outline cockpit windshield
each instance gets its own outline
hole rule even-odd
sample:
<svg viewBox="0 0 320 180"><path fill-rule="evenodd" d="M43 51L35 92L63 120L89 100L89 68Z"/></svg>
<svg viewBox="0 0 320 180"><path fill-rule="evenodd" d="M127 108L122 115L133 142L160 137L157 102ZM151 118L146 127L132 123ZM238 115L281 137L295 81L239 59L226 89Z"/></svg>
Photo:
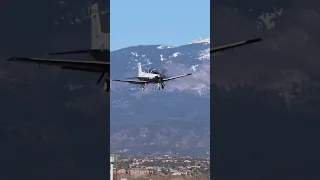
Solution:
<svg viewBox="0 0 320 180"><path fill-rule="evenodd" d="M159 74L161 74L154 68L149 68L145 70L146 73Z"/></svg>

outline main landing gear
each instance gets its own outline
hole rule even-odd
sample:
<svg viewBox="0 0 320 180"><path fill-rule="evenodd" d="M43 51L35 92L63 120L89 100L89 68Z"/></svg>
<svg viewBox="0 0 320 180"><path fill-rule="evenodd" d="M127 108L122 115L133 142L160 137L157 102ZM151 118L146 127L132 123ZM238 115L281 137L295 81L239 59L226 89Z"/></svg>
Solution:
<svg viewBox="0 0 320 180"><path fill-rule="evenodd" d="M164 83L157 83L158 87L158 90L163 89L164 89L165 85ZM140 87L141 91L144 91L145 89L145 85L147 84L142 84Z"/></svg>
<svg viewBox="0 0 320 180"><path fill-rule="evenodd" d="M105 78L104 85L104 90L105 92L109 92L110 90L110 80L108 77L106 80Z"/></svg>
<svg viewBox="0 0 320 180"><path fill-rule="evenodd" d="M107 77L104 81L104 90L105 92L109 92L110 90L110 78L107 72ZM97 84L99 84L102 78L105 74L105 72L103 72L100 76L97 82Z"/></svg>
<svg viewBox="0 0 320 180"><path fill-rule="evenodd" d="M142 84L140 88L142 92L143 91L145 90L145 84Z"/></svg>
<svg viewBox="0 0 320 180"><path fill-rule="evenodd" d="M163 83L158 83L158 90L163 89L164 89L165 84Z"/></svg>

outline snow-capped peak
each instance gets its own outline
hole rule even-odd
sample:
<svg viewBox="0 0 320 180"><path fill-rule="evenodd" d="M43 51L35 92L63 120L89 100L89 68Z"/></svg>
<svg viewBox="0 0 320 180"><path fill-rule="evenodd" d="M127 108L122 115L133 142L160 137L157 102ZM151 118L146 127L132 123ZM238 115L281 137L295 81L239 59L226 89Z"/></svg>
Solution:
<svg viewBox="0 0 320 180"><path fill-rule="evenodd" d="M204 43L206 43L210 44L210 38L202 38L200 37L194 40L187 44L189 44Z"/></svg>
<svg viewBox="0 0 320 180"><path fill-rule="evenodd" d="M158 46L157 49L164 49L175 48L173 46L161 45L162 46Z"/></svg>

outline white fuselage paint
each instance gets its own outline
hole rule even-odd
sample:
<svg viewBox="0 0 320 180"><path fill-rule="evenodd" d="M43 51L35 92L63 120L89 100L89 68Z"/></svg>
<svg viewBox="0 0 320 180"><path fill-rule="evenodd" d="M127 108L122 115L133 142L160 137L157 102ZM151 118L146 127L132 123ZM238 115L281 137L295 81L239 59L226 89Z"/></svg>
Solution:
<svg viewBox="0 0 320 180"><path fill-rule="evenodd" d="M144 78L155 79L153 78L160 77L160 75L159 74L155 74L143 72L139 75L139 77Z"/></svg>
<svg viewBox="0 0 320 180"><path fill-rule="evenodd" d="M140 80L144 81L148 81L148 83L153 84L158 84L160 83L156 82L156 78L161 76L159 74L155 74L147 73L143 72L138 78Z"/></svg>
<svg viewBox="0 0 320 180"><path fill-rule="evenodd" d="M148 83L159 84L161 83L156 82L155 80L158 76L159 78L161 77L160 74L152 73L143 72L142 69L141 63L138 63L138 79L141 80L148 81Z"/></svg>

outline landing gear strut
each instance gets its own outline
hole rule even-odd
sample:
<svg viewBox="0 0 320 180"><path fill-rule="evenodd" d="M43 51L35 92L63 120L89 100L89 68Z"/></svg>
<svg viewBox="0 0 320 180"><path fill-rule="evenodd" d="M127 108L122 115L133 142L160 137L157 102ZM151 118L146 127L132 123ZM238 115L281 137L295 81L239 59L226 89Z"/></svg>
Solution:
<svg viewBox="0 0 320 180"><path fill-rule="evenodd" d="M164 89L165 84L163 83L158 83L158 90L163 89Z"/></svg>
<svg viewBox="0 0 320 180"><path fill-rule="evenodd" d="M104 90L105 92L109 92L110 90L110 79L108 74L107 73L107 77L104 82ZM102 72L102 73L99 78L97 82L97 84L99 84L102 78L105 74L105 72Z"/></svg>
<svg viewBox="0 0 320 180"><path fill-rule="evenodd" d="M145 84L142 84L140 88L141 88L142 92L143 91L145 90Z"/></svg>
<svg viewBox="0 0 320 180"><path fill-rule="evenodd" d="M105 92L109 92L110 90L110 81L108 77L106 80L105 78L104 84L104 88Z"/></svg>

